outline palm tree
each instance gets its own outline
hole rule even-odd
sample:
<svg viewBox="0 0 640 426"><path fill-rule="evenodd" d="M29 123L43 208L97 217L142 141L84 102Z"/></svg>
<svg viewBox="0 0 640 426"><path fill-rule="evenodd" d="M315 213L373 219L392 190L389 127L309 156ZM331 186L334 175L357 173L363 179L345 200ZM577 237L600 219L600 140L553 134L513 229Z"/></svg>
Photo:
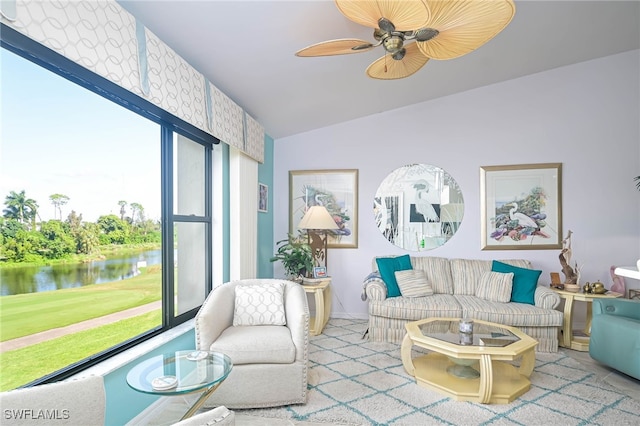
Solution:
<svg viewBox="0 0 640 426"><path fill-rule="evenodd" d="M66 204L69 200L70 199L68 196L61 194L52 194L49 198L52 203L53 204L55 209L59 212L59 219L62 220L62 216L61 207ZM54 213L54 220L55 218L56 217Z"/></svg>
<svg viewBox="0 0 640 426"><path fill-rule="evenodd" d="M7 207L3 212L5 217L13 218L24 224L28 224L30 220L35 228L35 220L37 216L37 211L39 207L36 201L26 197L25 190L22 190L19 194L12 190L9 195L5 199L5 204Z"/></svg>
<svg viewBox="0 0 640 426"><path fill-rule="evenodd" d="M142 205L134 202L134 203L129 204L132 210L132 216L131 218L132 224L136 222L136 214L138 215L139 221L143 221L144 219L144 209Z"/></svg>
<svg viewBox="0 0 640 426"><path fill-rule="evenodd" d="M118 203L120 207L120 210L121 220L124 220L124 215L126 214L126 210L125 208L128 204L126 201L122 200L118 201Z"/></svg>

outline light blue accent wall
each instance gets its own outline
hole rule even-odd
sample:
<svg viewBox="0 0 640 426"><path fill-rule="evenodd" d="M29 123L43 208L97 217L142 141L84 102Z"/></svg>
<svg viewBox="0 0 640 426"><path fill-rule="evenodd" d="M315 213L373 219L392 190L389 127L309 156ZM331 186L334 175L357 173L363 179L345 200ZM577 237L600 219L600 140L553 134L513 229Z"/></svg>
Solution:
<svg viewBox="0 0 640 426"><path fill-rule="evenodd" d="M125 424L130 421L150 405L156 401L159 397L138 392L130 388L126 382L126 375L133 365L145 359L165 353L174 353L179 350L186 350L195 349L195 331L191 329L163 345L133 361L105 375L104 380L106 395L106 410L105 425L110 426L120 426Z"/></svg>
<svg viewBox="0 0 640 426"><path fill-rule="evenodd" d="M257 278L273 278L273 263L269 260L273 255L274 240L273 225L274 210L272 205L274 185L273 187L273 181L274 139L265 134L264 163L258 165L258 181L268 186L268 201L267 212L258 212L257 234Z"/></svg>
<svg viewBox="0 0 640 426"><path fill-rule="evenodd" d="M230 197L229 154L229 147L226 143L221 143L222 148L223 168L223 201L224 205L223 212L223 244L224 248L222 253L224 269L223 274L223 282L228 282L230 278ZM218 254L214 253L214 257Z"/></svg>

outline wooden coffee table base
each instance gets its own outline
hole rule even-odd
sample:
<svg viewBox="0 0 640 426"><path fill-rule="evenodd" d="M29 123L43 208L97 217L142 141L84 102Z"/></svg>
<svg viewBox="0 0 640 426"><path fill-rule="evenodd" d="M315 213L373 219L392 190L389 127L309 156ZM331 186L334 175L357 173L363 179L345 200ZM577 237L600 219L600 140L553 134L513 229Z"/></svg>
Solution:
<svg viewBox="0 0 640 426"><path fill-rule="evenodd" d="M480 377L475 379L461 378L456 377L447 372L447 368L454 364L447 356L437 353L429 353L429 354L413 359L416 382L421 386L447 395L455 400L494 404L506 404L511 402L528 391L530 387L530 382L527 375L522 374L520 370L512 365L501 361L480 361L483 365L480 369ZM478 365L472 366L478 370Z"/></svg>
<svg viewBox="0 0 640 426"><path fill-rule="evenodd" d="M507 404L530 390L530 377L535 365L535 348L538 342L516 328L479 320L474 320L478 325L499 330L504 337L509 332L516 340L504 346L464 345L459 344L458 335L450 332L451 326L457 326L459 319L443 318L433 318L406 323L407 332L401 346L401 357L405 371L416 379L418 385L437 391L459 401L468 401L486 404ZM430 351L424 355L412 359L412 349L414 345ZM510 363L519 359L521 366L517 367ZM423 332L423 326L426 330L433 325L436 330ZM472 374L465 370L465 365L473 368ZM464 374L470 377L457 377ZM451 340L451 334L456 338Z"/></svg>

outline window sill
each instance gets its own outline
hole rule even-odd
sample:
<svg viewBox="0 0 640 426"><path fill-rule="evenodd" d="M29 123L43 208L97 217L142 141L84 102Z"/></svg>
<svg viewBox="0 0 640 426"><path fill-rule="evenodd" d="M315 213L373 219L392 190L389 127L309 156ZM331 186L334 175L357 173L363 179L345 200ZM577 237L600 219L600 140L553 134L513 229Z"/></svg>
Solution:
<svg viewBox="0 0 640 426"><path fill-rule="evenodd" d="M143 342L117 355L116 355L101 363L86 369L79 373L70 378L75 379L88 376L104 376L141 357L159 347L165 344L187 332L193 329L194 325L195 319L192 319L161 334Z"/></svg>

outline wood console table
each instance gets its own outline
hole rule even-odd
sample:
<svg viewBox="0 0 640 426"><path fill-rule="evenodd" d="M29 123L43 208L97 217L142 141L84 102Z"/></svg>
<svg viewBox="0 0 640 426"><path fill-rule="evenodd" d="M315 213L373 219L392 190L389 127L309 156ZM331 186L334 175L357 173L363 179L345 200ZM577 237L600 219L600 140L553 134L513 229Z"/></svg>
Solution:
<svg viewBox="0 0 640 426"><path fill-rule="evenodd" d="M594 299L603 298L618 298L623 296L622 294L610 291L604 294L593 294L580 292L573 292L551 288L556 291L564 301L564 311L563 325L561 331L562 335L558 338L560 346L579 351L585 352L589 350L589 345L592 316L592 303ZM573 330L573 313L574 301L586 302L586 324L584 330Z"/></svg>
<svg viewBox="0 0 640 426"><path fill-rule="evenodd" d="M307 294L314 294L315 306L315 318L310 318L310 334L313 336L321 334L323 329L327 322L330 316L332 299L331 290L331 280L330 276L325 278L303 278L302 286Z"/></svg>

